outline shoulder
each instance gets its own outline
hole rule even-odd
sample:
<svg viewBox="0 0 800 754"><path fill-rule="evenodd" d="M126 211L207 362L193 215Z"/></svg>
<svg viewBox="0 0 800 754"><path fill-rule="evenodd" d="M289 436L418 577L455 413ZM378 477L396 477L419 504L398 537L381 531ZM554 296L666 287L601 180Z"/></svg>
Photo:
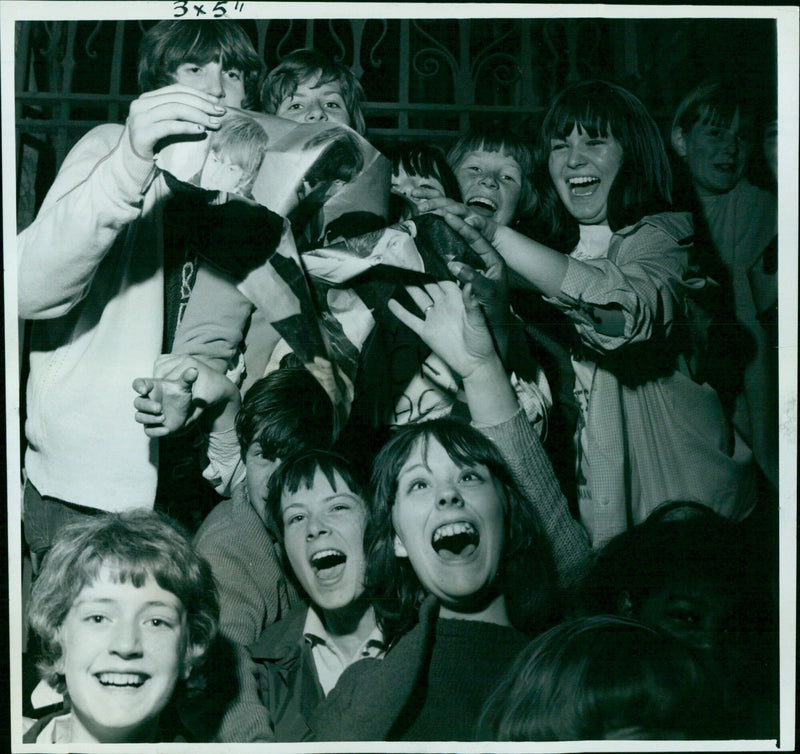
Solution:
<svg viewBox="0 0 800 754"><path fill-rule="evenodd" d="M267 534L266 529L255 511L246 499L233 499L225 500L217 504L206 517L195 535L195 544L199 544L210 539L216 538L222 533L263 532L265 537Z"/></svg>
<svg viewBox="0 0 800 754"><path fill-rule="evenodd" d="M308 609L307 605L300 605L292 610L287 616L265 628L258 640L250 648L250 653L254 660L270 660L279 659L295 647L302 634Z"/></svg>
<svg viewBox="0 0 800 754"><path fill-rule="evenodd" d="M614 234L622 237L643 236L654 236L663 235L679 245L685 245L691 242L694 231L693 223L691 214L687 212L668 212L646 216L636 224L622 229Z"/></svg>

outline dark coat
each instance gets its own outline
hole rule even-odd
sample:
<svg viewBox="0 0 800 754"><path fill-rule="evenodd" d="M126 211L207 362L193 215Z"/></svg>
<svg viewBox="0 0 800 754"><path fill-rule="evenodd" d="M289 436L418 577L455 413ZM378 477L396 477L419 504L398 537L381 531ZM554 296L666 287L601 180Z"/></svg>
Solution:
<svg viewBox="0 0 800 754"><path fill-rule="evenodd" d="M265 629L259 639L250 649L253 660L256 664L259 696L269 712L277 742L297 742L311 739L312 732L308 722L317 705L325 698L314 664L310 645L303 639L303 629L308 608L304 605L294 609L283 619Z"/></svg>

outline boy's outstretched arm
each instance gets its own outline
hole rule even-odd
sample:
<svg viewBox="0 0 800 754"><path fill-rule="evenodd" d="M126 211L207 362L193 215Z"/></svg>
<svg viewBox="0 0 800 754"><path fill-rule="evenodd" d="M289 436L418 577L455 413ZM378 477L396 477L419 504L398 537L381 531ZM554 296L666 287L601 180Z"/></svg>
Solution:
<svg viewBox="0 0 800 754"><path fill-rule="evenodd" d="M156 377L136 378L133 383L133 389L138 394L134 401L136 421L144 426L145 434L153 438L165 437L188 426L204 414L212 432L222 432L232 429L241 403L240 391L232 382L200 361L188 356L167 356L160 357L156 367Z"/></svg>

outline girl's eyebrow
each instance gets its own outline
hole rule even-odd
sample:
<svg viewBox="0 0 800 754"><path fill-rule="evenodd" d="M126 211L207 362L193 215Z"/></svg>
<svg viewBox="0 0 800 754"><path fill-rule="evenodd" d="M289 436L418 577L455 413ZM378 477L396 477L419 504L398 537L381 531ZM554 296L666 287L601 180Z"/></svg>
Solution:
<svg viewBox="0 0 800 754"><path fill-rule="evenodd" d="M429 471L429 467L424 462L420 462L401 470L398 475L398 478L409 474L416 471L416 470Z"/></svg>

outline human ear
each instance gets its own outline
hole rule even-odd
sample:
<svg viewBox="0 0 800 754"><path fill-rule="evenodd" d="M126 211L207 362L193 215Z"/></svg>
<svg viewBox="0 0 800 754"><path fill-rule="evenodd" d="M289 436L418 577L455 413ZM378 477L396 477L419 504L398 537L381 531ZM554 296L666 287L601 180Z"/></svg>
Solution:
<svg viewBox="0 0 800 754"><path fill-rule="evenodd" d="M686 158L688 153L688 148L684 131L681 127L677 126L671 130L671 144L678 155L682 158Z"/></svg>
<svg viewBox="0 0 800 754"><path fill-rule="evenodd" d="M395 534L393 542L395 555L399 558L408 558L408 553L399 535Z"/></svg>

